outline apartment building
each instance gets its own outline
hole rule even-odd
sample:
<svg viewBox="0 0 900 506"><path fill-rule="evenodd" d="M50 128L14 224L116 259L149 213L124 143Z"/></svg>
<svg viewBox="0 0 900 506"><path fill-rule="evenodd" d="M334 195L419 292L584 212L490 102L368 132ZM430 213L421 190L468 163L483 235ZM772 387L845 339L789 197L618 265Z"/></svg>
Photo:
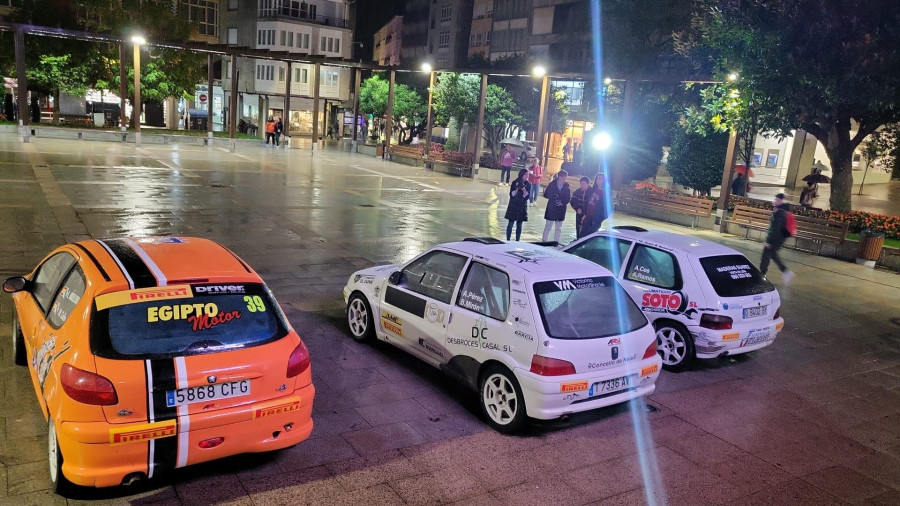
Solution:
<svg viewBox="0 0 900 506"><path fill-rule="evenodd" d="M479 55L489 59L490 56L490 47L493 19L494 0L474 0L468 52L467 53L470 58Z"/></svg>
<svg viewBox="0 0 900 506"><path fill-rule="evenodd" d="M400 65L402 50L402 34L403 16L394 16L391 20L375 33L374 38L373 61L384 66L395 66Z"/></svg>
<svg viewBox="0 0 900 506"><path fill-rule="evenodd" d="M352 55L351 43L353 34L349 22L352 2L340 0L222 0L220 31L220 42L230 45L305 55L325 56L332 58L349 59ZM286 128L292 133L309 134L312 130L314 64L293 64L291 70L291 112L285 118L284 103L288 71L286 63L270 60L240 58L238 62L238 108L241 118L261 126L269 116L283 117ZM339 104L349 99L353 71L348 68L322 65L320 71L319 133L327 131L326 117L334 104ZM223 84L227 101L231 84L231 66L229 61L223 67Z"/></svg>

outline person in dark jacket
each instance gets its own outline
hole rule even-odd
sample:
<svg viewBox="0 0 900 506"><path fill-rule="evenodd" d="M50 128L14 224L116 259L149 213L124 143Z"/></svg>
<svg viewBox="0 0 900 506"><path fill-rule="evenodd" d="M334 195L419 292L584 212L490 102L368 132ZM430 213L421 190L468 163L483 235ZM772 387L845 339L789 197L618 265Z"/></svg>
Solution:
<svg viewBox="0 0 900 506"><path fill-rule="evenodd" d="M732 194L736 196L745 196L746 180L743 173L737 173L732 183Z"/></svg>
<svg viewBox="0 0 900 506"><path fill-rule="evenodd" d="M518 176L510 185L510 190L509 194L510 198L505 217L508 221L506 237L508 242L511 237L512 225L516 223L516 241L520 240L522 227L522 223L527 220L528 195L531 189L530 184L527 180L528 169L523 168L519 172Z"/></svg>
<svg viewBox="0 0 900 506"><path fill-rule="evenodd" d="M606 185L605 177L602 173L596 175L594 181L594 185L590 188L590 192L586 199L585 210L585 216L582 228L582 236L587 236L597 231L608 216L607 201L608 188Z"/></svg>
<svg viewBox="0 0 900 506"><path fill-rule="evenodd" d="M275 145L276 147L280 146L280 142L283 131L283 125L282 118L278 117L275 123Z"/></svg>
<svg viewBox="0 0 900 506"><path fill-rule="evenodd" d="M549 200L545 212L545 225L542 237L542 241L547 242L551 228L555 225L554 241L558 243L560 239L562 223L565 219L567 206L571 199L571 193L570 188L566 181L568 173L562 169L557 175L556 180L549 183L543 195L543 196Z"/></svg>
<svg viewBox="0 0 900 506"><path fill-rule="evenodd" d="M584 215L586 200L589 195L590 189L590 179L587 177L580 177L580 188L573 193L570 203L571 207L576 211L576 238L581 238L582 234Z"/></svg>
<svg viewBox="0 0 900 506"><path fill-rule="evenodd" d="M778 251L783 245L785 241L790 235L787 228L788 216L790 205L784 202L784 193L778 193L773 203L774 210L771 216L769 229L767 235L760 263L760 272L765 277L769 264L770 260L774 261L782 273L782 277L785 284L789 284L794 276L793 272L788 269L778 255Z"/></svg>

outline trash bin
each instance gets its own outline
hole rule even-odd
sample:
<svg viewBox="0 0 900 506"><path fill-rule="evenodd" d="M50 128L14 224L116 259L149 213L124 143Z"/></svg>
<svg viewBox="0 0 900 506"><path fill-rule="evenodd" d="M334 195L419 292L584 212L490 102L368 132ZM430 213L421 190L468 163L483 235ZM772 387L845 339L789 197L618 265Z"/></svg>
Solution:
<svg viewBox="0 0 900 506"><path fill-rule="evenodd" d="M879 232L866 229L860 233L859 247L857 256L856 263L870 267L874 267L882 252L885 236L883 232Z"/></svg>

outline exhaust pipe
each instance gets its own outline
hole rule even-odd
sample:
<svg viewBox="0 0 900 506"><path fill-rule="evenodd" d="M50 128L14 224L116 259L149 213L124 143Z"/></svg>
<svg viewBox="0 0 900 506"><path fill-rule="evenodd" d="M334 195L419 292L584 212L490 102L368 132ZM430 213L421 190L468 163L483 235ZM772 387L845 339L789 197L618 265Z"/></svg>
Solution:
<svg viewBox="0 0 900 506"><path fill-rule="evenodd" d="M131 487L136 485L146 480L146 475L141 472L136 472L127 475L122 479L121 485L127 487Z"/></svg>

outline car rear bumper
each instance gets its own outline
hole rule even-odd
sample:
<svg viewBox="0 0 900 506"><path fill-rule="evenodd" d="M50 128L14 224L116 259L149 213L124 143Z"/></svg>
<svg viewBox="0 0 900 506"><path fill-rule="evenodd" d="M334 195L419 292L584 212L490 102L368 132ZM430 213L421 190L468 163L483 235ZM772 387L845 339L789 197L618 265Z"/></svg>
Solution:
<svg viewBox="0 0 900 506"><path fill-rule="evenodd" d="M713 330L696 327L690 329L694 337L696 354L697 358L705 359L714 358L725 355L736 355L751 352L765 347L773 343L784 324L783 318L779 318L764 325L746 325L726 330Z"/></svg>
<svg viewBox="0 0 900 506"><path fill-rule="evenodd" d="M655 354L654 357L629 365L594 373L589 373L566 376L540 376L523 369L517 369L516 374L524 396L528 417L545 420L554 419L572 413L587 411L621 403L637 397L651 394L655 389L655 382L661 372L661 359ZM592 387L601 382L626 376L635 376L635 381L629 388L608 393L594 393Z"/></svg>
<svg viewBox="0 0 900 506"><path fill-rule="evenodd" d="M164 421L155 426L159 431L154 436L165 435L153 439L153 448L176 448L166 460L155 453L153 457L160 468L154 467L151 473L150 437L143 439L147 424L111 424L104 422L62 422L58 431L59 448L63 456L63 474L69 481L82 486L106 487L120 485L127 476L137 473L150 477L161 471L209 461L243 453L265 452L290 447L308 438L313 428L311 414L315 389L311 384L295 391L294 395L230 410L210 415L229 421L219 425L212 423L199 423L192 427L193 417L186 421L179 419L170 432ZM222 443L212 448L200 448L199 442L219 437L224 438ZM133 426L134 441L124 442L116 435ZM240 412L240 421L235 421L235 410Z"/></svg>

